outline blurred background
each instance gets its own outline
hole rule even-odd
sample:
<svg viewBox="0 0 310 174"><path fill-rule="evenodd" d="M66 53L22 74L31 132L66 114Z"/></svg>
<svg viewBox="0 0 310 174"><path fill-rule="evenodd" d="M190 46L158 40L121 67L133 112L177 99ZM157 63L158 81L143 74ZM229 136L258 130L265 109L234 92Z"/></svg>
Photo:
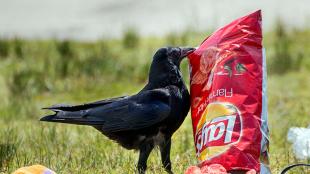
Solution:
<svg viewBox="0 0 310 174"><path fill-rule="evenodd" d="M235 19L262 8L263 18L264 44L266 48L268 72L268 98L270 133L270 160L273 174L288 164L298 162L309 162L310 159L295 159L290 143L285 140L289 127L307 127L310 123L310 44L310 0L291 1L287 0L259 1L237 0L233 1L225 0L196 0L188 1L172 0L168 1L162 0L153 1L139 0L91 0L87 1L77 0L0 0L0 167L0 173L10 173L19 167L35 164L42 164L59 173L134 173L133 161L137 160L137 154L132 151L126 151L107 139L91 127L41 123L37 120L46 113L39 108L57 103L77 104L120 95L130 95L140 90L147 81L148 70L154 53L158 48L166 45L179 46L197 46L213 31ZM172 155L173 168L176 173L182 173L190 164L196 164L190 116L173 138ZM149 161L149 173L163 173L158 152L154 150ZM188 61L184 60L181 66L184 78L189 85ZM294 173L306 173L307 169L298 169Z"/></svg>
<svg viewBox="0 0 310 174"><path fill-rule="evenodd" d="M302 28L310 25L310 13L308 0L299 0L295 2L287 0L261 0L258 2L253 2L245 0L229 1L231 0L198 0L186 1L172 0L168 1L162 0L154 0L150 1L140 0L90 0L86 1L80 0L68 0L64 1L58 0L0 0L0 31L2 36L9 37L38 38L45 39L50 38L67 39L90 40L97 40L103 38L120 38L128 28L133 28L143 36L151 36L149 35L161 36L171 32L182 32L191 29L204 32L207 30L214 29L224 25L233 19L255 10L262 9L264 13L264 30L270 30L275 26L274 22L279 19L283 20L290 28L295 27Z"/></svg>

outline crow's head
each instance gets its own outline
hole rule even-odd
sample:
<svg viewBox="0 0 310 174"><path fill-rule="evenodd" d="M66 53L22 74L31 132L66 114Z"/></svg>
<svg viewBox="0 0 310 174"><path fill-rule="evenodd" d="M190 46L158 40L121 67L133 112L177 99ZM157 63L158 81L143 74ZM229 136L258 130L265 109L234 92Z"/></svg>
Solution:
<svg viewBox="0 0 310 174"><path fill-rule="evenodd" d="M153 61L151 65L149 77L149 81L158 83L161 81L169 82L174 83L178 81L181 77L180 71L179 70L180 64L183 59L184 58L195 50L195 48L175 47L163 47L156 51L155 55L153 57Z"/></svg>
<svg viewBox="0 0 310 174"><path fill-rule="evenodd" d="M164 47L157 50L157 51L154 56L153 59L154 62L161 62L170 63L176 65L178 68L180 64L180 63L184 57L185 57L191 53L196 49L194 48L174 47Z"/></svg>

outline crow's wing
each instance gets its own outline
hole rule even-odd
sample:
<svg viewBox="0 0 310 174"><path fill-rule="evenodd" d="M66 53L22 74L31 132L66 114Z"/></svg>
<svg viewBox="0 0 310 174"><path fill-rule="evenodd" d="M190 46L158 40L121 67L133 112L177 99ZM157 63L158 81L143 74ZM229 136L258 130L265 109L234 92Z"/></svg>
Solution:
<svg viewBox="0 0 310 174"><path fill-rule="evenodd" d="M68 123L74 124L95 125L102 125L102 130L105 132L113 132L131 130L135 130L144 128L149 127L156 124L160 122L169 116L171 108L170 107L170 97L169 90L165 89L159 90L153 90L149 91L141 92L136 95L117 100L108 104L92 107L84 110L74 111L66 111L51 109L56 112L56 114L48 116L42 118L41 121L46 121Z"/></svg>
<svg viewBox="0 0 310 174"><path fill-rule="evenodd" d="M60 110L65 111L76 111L83 110L91 108L98 106L109 104L113 102L122 100L129 96L120 96L122 97L118 97L107 99L101 100L89 103L87 103L79 105L73 105L61 104L57 104L49 107L41 108L44 109L52 110L56 111Z"/></svg>

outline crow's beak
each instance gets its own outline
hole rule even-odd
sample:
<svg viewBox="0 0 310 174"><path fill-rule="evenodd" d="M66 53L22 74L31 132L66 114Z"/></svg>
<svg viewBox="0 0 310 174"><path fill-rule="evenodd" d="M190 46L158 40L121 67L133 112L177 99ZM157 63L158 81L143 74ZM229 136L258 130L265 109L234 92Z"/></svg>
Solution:
<svg viewBox="0 0 310 174"><path fill-rule="evenodd" d="M193 48L186 48L182 47L180 48L181 50L181 56L179 57L183 58L187 56L191 53L195 51L197 49Z"/></svg>

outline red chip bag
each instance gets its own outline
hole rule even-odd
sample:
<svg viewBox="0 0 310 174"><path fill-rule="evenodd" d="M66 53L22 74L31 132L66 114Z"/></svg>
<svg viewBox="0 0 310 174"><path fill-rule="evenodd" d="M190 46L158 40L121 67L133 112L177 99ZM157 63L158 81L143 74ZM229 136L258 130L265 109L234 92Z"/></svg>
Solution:
<svg viewBox="0 0 310 174"><path fill-rule="evenodd" d="M268 133L267 118L266 95L266 72L262 43L261 15L261 11L258 11L236 20L215 32L202 43L199 48L189 55L191 79L191 111L194 139L197 157L200 163L200 168L205 165L220 164L228 171L239 170L249 171L253 169L257 172L265 174L270 173L269 167L268 150Z"/></svg>

